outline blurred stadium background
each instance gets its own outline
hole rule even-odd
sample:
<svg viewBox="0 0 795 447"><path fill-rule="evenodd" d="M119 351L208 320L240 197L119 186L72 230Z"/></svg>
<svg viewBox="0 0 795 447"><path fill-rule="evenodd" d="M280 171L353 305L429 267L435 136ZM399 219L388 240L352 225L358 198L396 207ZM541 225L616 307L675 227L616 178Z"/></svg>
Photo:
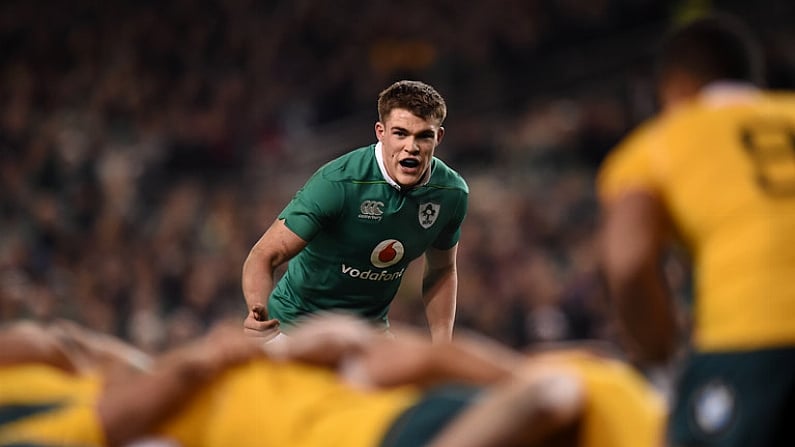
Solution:
<svg viewBox="0 0 795 447"><path fill-rule="evenodd" d="M649 57L657 40L671 24L711 8L740 12L761 36L769 58L769 85L779 88L795 88L795 5L792 1L498 0L491 2L428 1L192 0L5 0L0 7L0 320L69 318L125 338L154 353L193 337L217 319L246 316L239 282L241 265L250 247L312 171L341 152L374 142L375 95L395 79L421 79L435 86L448 99L447 137L436 153L468 178L472 200L460 247L458 327L475 329L517 347L538 340L612 337L595 261L594 230L598 219L593 186L595 168L608 150L632 125L653 113ZM416 265L392 308L392 320L423 324ZM674 269L670 274L685 291L686 276Z"/></svg>

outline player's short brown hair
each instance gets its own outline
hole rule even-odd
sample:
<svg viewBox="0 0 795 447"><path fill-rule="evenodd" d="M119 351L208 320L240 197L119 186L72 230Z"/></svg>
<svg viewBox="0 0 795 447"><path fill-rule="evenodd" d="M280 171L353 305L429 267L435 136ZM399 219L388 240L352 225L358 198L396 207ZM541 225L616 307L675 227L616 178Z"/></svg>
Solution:
<svg viewBox="0 0 795 447"><path fill-rule="evenodd" d="M761 84L763 80L763 68L762 51L755 37L745 24L733 16L723 13L709 15L696 19L673 31L663 42L658 59L657 74L661 79L672 70L682 70L696 77L704 84L721 79L743 81Z"/></svg>
<svg viewBox="0 0 795 447"><path fill-rule="evenodd" d="M402 80L392 84L379 94L377 103L379 119L382 123L393 109L404 109L425 120L438 120L440 125L446 117L447 111L445 100L433 87L420 81Z"/></svg>

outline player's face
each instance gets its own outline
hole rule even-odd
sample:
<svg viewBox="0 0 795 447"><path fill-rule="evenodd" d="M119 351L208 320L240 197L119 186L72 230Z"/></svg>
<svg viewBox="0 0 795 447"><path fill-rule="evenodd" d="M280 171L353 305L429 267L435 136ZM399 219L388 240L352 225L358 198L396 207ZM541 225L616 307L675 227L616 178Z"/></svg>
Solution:
<svg viewBox="0 0 795 447"><path fill-rule="evenodd" d="M435 120L428 121L415 115L404 109L393 109L383 122L378 121L375 125L376 136L382 145L383 160L388 175L399 185L403 187L410 187L421 181L425 173L429 168L434 152L435 147L441 142L445 129Z"/></svg>

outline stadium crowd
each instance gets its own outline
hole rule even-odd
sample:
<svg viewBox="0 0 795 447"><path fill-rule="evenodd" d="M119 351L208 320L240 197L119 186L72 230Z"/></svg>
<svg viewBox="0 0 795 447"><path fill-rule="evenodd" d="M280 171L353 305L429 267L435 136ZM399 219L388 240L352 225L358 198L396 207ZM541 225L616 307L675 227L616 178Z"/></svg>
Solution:
<svg viewBox="0 0 795 447"><path fill-rule="evenodd" d="M593 231L598 220L593 184L594 170L606 151L637 121L651 113L655 105L639 100L650 87L647 73L636 70L648 47L676 14L662 1L534 2L506 0L500 8L483 1L464 8L451 1L405 1L398 10L386 2L253 1L249 0L72 2L41 1L0 3L0 322L27 316L43 321L66 316L99 331L117 334L152 353L194 338L216 320L246 316L240 289L240 268L249 248L306 177L325 159L352 144L370 144L374 135L358 132L377 119L371 113L377 92L395 78L423 77L450 99L446 139L437 154L466 177L472 195L459 249L459 287L457 327L473 329L517 347L536 340L612 337L596 263ZM757 4L750 20L766 20L773 86L794 87L795 59L785 50L795 44L795 33L786 26L794 8L784 1ZM393 320L422 323L416 271L411 272L393 307ZM673 267L670 273L683 287L687 279Z"/></svg>

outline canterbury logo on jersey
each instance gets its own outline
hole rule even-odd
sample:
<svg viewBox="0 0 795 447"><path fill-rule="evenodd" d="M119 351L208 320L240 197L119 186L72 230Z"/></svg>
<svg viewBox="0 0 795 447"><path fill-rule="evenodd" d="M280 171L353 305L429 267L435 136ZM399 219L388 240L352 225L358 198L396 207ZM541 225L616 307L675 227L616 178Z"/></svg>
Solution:
<svg viewBox="0 0 795 447"><path fill-rule="evenodd" d="M362 219L376 220L379 221L382 219L383 209L384 203L380 201L370 200L366 200L361 203L360 208L360 214L357 216Z"/></svg>

